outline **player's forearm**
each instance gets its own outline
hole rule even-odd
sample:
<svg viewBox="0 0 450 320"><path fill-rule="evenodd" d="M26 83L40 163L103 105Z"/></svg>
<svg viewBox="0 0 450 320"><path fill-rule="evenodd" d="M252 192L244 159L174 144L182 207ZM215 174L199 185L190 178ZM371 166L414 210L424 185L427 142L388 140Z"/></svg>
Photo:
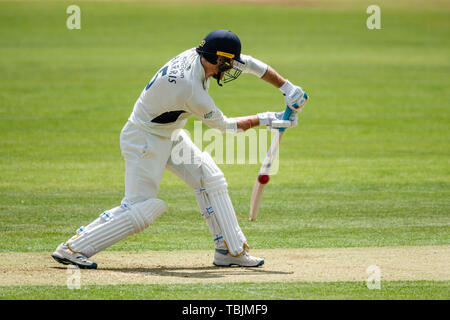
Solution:
<svg viewBox="0 0 450 320"><path fill-rule="evenodd" d="M250 116L247 116L234 118L237 124L237 130L240 131L245 131L251 128L259 125L259 120L258 116L254 115Z"/></svg>
<svg viewBox="0 0 450 320"><path fill-rule="evenodd" d="M284 84L285 84L287 80L280 75L277 71L275 71L272 67L268 66L267 70L263 77L260 79L262 79L270 83L276 87L279 88Z"/></svg>

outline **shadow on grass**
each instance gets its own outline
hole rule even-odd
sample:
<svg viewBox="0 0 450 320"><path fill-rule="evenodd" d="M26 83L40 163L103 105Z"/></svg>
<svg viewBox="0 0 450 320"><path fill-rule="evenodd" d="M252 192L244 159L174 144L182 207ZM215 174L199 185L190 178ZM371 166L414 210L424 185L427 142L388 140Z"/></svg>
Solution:
<svg viewBox="0 0 450 320"><path fill-rule="evenodd" d="M236 266L228 267L206 266L198 267L167 267L162 266L158 267L154 267L148 268L144 267L136 268L129 268L125 267L117 268L100 268L96 270L91 270L88 272L100 272L104 271L113 272L120 272L126 274L131 274L143 276L159 276L166 277L189 278L199 279L218 278L233 276L272 275L277 274L282 275L289 274L293 274L293 272L276 271L272 270L266 270L262 268L250 267L240 267ZM66 267L51 267L54 268L61 269Z"/></svg>
<svg viewBox="0 0 450 320"><path fill-rule="evenodd" d="M227 267L221 267L209 266L207 267L193 267L189 268L183 267L167 267L145 268L103 268L100 270L146 275L152 275L168 277L191 278L197 278L201 279L210 278L220 278L230 276L240 276L245 275L247 276L256 275L290 274L294 272L270 271L260 268Z"/></svg>

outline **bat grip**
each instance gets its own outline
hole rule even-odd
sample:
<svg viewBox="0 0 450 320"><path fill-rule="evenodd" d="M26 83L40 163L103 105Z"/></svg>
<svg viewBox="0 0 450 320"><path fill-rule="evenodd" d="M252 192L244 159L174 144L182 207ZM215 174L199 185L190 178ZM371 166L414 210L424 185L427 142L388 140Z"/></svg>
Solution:
<svg viewBox="0 0 450 320"><path fill-rule="evenodd" d="M287 106L284 112L282 120L289 120L290 116L291 116L292 110L291 108ZM284 132L286 128L280 128L278 129L280 132Z"/></svg>

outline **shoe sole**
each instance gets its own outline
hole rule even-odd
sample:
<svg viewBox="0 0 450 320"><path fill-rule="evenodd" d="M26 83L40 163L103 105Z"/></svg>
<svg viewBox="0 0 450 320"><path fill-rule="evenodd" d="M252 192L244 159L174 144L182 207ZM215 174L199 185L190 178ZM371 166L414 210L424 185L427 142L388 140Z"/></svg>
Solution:
<svg viewBox="0 0 450 320"><path fill-rule="evenodd" d="M223 265L217 264L214 262L213 263L214 266L219 267L230 267L235 266L249 268L255 268L263 265L264 264L264 260L261 261L261 262L256 265L252 266L245 266L233 263L227 265Z"/></svg>
<svg viewBox="0 0 450 320"><path fill-rule="evenodd" d="M79 264L70 260L69 259L60 257L56 255L53 254L51 255L53 259L62 264L67 265L71 264L76 266L80 268L81 269L97 269L97 265L98 264L94 263L91 265L85 265Z"/></svg>

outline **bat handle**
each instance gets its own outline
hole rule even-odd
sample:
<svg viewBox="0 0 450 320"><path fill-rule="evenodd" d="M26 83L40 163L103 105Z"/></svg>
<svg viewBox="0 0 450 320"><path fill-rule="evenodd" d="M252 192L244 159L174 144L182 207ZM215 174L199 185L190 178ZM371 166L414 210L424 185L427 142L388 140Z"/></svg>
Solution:
<svg viewBox="0 0 450 320"><path fill-rule="evenodd" d="M292 110L291 108L287 106L284 112L282 120L289 120L290 116L291 116ZM278 129L280 132L284 132L286 128L280 128Z"/></svg>

